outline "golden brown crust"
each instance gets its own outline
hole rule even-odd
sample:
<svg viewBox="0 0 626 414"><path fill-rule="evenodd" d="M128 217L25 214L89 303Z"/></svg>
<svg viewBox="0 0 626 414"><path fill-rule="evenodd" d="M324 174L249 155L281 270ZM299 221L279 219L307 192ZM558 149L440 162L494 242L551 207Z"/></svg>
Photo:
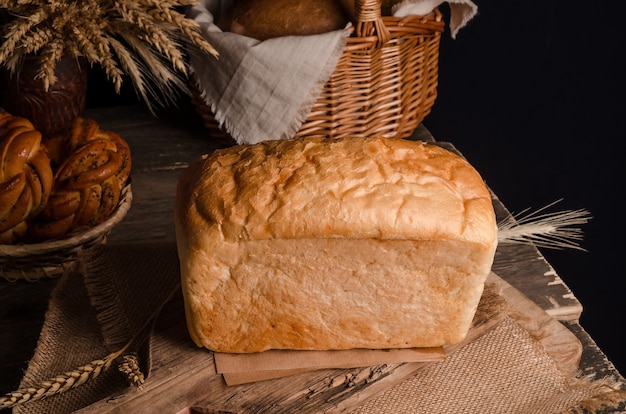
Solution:
<svg viewBox="0 0 626 414"><path fill-rule="evenodd" d="M0 243L11 244L23 236L26 229L26 222L34 218L42 211L50 196L53 179L53 175L49 158L41 141L42 136L27 119L13 116L3 111L0 115Z"/></svg>
<svg viewBox="0 0 626 414"><path fill-rule="evenodd" d="M74 122L68 136L52 137L46 142L52 147L59 165L54 176L54 185L49 202L39 217L30 224L28 233L31 240L47 240L60 237L75 229L85 226L94 226L109 218L120 200L121 192L129 179L131 167L130 148L125 140L113 132L101 130L95 120L79 117Z"/></svg>
<svg viewBox="0 0 626 414"><path fill-rule="evenodd" d="M463 159L437 146L405 140L378 138L350 138L340 139L308 138L289 141L274 141L219 150L192 163L181 176L176 197L176 232L188 328L197 345L224 352L257 352L274 348L299 349L330 349L440 346L460 341L468 330L497 247L497 228L490 194L477 171Z"/></svg>
<svg viewBox="0 0 626 414"><path fill-rule="evenodd" d="M25 171L30 185L33 192L33 196L35 201L32 208L33 210L30 217L36 217L44 208L50 196L52 190L54 177L52 172L50 160L45 149L36 152L34 156L30 160Z"/></svg>
<svg viewBox="0 0 626 414"><path fill-rule="evenodd" d="M23 173L14 175L14 176L0 183L0 231L5 231L15 223L15 219L13 218L18 202L24 191L26 181ZM25 207L21 209L25 212ZM23 212L18 214L23 215Z"/></svg>
<svg viewBox="0 0 626 414"><path fill-rule="evenodd" d="M38 242L61 237L76 228L97 225L110 217L120 200L121 192L129 179L131 167L130 148L120 136L112 132L101 130L95 120L80 118L76 119L68 135L61 133L42 141L42 137L29 120L0 111L0 243L11 244L19 241Z"/></svg>
<svg viewBox="0 0 626 414"><path fill-rule="evenodd" d="M236 0L233 5L231 31L240 34L261 40L290 35L314 35L342 29L350 22L346 11L338 0L318 0L314 1L304 0Z"/></svg>
<svg viewBox="0 0 626 414"><path fill-rule="evenodd" d="M298 141L273 141L251 146L238 146L218 151L193 163L183 176L179 201L186 204L191 212L186 219L202 223L215 223L226 241L321 237L379 238L390 239L402 238L417 239L439 238L492 242L495 236L492 232L485 233L483 228L491 224L493 217L490 195L481 177L471 165L461 158L437 146L405 140L378 138L352 138L340 140L312 138ZM450 216L442 221L442 213ZM333 154L347 154L340 158Z"/></svg>

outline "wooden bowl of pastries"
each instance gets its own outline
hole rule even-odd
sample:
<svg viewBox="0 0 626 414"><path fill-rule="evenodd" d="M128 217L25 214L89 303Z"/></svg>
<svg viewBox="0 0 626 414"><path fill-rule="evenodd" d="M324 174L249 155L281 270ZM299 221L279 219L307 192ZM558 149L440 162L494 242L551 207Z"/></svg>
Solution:
<svg viewBox="0 0 626 414"><path fill-rule="evenodd" d="M69 130L44 138L28 119L12 115L0 109L0 276L7 280L36 280L46 277L55 277L77 267L79 257L87 250L103 242L110 231L128 212L132 199L130 185L131 157L129 144L114 132L102 130L94 120L78 117Z"/></svg>

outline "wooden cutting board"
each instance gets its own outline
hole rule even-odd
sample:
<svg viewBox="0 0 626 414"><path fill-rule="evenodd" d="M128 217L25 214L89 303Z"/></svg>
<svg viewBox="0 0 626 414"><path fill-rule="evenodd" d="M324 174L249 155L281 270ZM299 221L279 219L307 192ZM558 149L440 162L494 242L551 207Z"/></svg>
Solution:
<svg viewBox="0 0 626 414"><path fill-rule="evenodd" d="M142 390L130 389L80 410L79 413L104 413L153 412L178 414L209 413L337 413L346 411L367 399L390 389L426 366L429 362L413 362L386 364L368 367L341 369L322 369L270 380L233 386L228 386L215 368L213 353L196 347L189 338L184 321L184 314L181 297L176 299L164 311L155 328L151 346L151 371ZM577 369L583 346L569 330L501 278L492 273L487 281L488 287L497 291L496 297L507 304L503 307L487 307L482 302L469 335L464 343L444 349L449 354L492 329L507 314L543 344L549 354L567 376ZM490 310L481 313L481 308Z"/></svg>

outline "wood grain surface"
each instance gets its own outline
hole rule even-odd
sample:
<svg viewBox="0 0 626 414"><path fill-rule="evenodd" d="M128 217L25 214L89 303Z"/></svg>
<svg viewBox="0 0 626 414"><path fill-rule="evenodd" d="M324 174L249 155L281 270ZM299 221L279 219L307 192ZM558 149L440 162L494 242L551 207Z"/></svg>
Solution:
<svg viewBox="0 0 626 414"><path fill-rule="evenodd" d="M109 235L107 243L144 243L151 240L175 242L173 215L174 191L181 171L195 158L218 147L207 135L200 120L191 110L184 108L177 112L156 119L141 106L90 109L84 114L97 120L103 128L117 132L131 144L133 160L132 182L133 188L133 204L127 216ZM559 321L578 337L583 346L580 368L587 374L622 377L577 321L583 307L538 250L532 245L499 246L493 268L501 278L536 304L550 316ZM23 372L36 347L50 294L58 279L48 279L33 283L0 281L0 383L0 394L17 389ZM191 392L204 393L207 385L193 380L202 376L205 369L201 361L185 361L189 366L188 377L180 385L187 386ZM421 125L412 138L432 141L434 137ZM507 217L509 213L495 195L494 206L499 217ZM176 367L180 356L172 355L173 361L162 361ZM150 394L150 399L158 400L159 396ZM409 376L411 368L404 368Z"/></svg>
<svg viewBox="0 0 626 414"><path fill-rule="evenodd" d="M139 412L146 407L160 413L175 413L190 407L215 408L238 413L337 413L344 412L364 401L393 387L433 362L394 363L346 369L322 369L276 379L232 386L228 386L215 368L213 353L202 348L197 348L189 339L184 320L183 299L179 297L164 310L156 328L151 351L153 368L141 392L131 389L91 405L77 413L118 413ZM492 273L471 330L463 342L444 349L447 356L493 329L507 314L539 341L565 374L571 374L577 369L582 351L582 345L575 335L517 290Z"/></svg>

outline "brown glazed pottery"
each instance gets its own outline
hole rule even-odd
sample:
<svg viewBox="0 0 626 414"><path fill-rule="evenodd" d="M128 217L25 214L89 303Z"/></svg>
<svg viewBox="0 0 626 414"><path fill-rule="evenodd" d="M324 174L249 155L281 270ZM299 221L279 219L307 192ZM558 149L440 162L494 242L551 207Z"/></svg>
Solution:
<svg viewBox="0 0 626 414"><path fill-rule="evenodd" d="M0 106L13 115L28 118L44 136L58 132L68 127L77 116L81 115L85 107L87 93L88 67L86 61L81 58L64 57L57 64L55 73L58 79L46 92L42 81L35 78L39 67L39 58L35 56L29 56L23 59L21 68L17 73L11 74L7 69L2 69L0 77Z"/></svg>

